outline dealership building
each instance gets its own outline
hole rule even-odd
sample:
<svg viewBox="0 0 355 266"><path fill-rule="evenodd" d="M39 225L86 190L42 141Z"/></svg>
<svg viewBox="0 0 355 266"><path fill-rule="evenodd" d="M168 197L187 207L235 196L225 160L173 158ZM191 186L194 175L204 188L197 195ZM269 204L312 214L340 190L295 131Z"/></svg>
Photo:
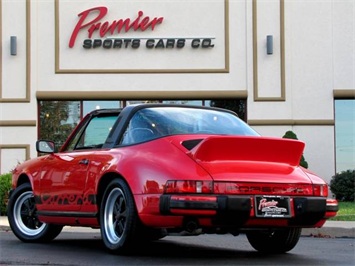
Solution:
<svg viewBox="0 0 355 266"><path fill-rule="evenodd" d="M355 2L351 0L304 1L288 0L193 0L189 1L163 0L103 0L99 1L91 0L66 1L62 0L0 0L0 67L0 173L8 173L18 163L37 156L35 143L38 138L52 139L61 142L86 113L97 108L123 107L137 102L157 102L215 106L233 110L259 133L266 136L281 137L288 131L293 131L298 139L306 143L304 155L310 170L320 175L329 182L334 173L355 168Z"/></svg>

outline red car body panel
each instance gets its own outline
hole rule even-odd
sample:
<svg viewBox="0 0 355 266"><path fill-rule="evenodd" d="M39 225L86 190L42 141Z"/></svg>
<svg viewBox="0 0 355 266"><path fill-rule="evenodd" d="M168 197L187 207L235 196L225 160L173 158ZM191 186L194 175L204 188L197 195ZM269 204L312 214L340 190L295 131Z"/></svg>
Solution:
<svg viewBox="0 0 355 266"><path fill-rule="evenodd" d="M284 163L293 166L298 166L304 147L304 143L289 139L281 139L252 136L210 136L204 140L191 151L191 155L195 160L204 162L217 161L241 161L246 162L250 161L255 162L265 162Z"/></svg>

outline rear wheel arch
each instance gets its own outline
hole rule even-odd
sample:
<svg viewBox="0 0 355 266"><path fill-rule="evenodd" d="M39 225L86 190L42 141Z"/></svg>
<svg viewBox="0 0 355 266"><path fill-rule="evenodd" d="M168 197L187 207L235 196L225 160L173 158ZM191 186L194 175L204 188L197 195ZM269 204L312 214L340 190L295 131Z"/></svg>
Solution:
<svg viewBox="0 0 355 266"><path fill-rule="evenodd" d="M119 178L117 179L122 179L127 185L130 190L132 190L130 188L128 183L126 179L121 175L117 173L114 173L110 172L112 173L107 173L103 175L100 179L99 183L98 183L96 199L96 203L98 207L98 213L100 212L101 204L103 197L107 187L111 182L113 180ZM133 192L131 191L131 192L133 196Z"/></svg>
<svg viewBox="0 0 355 266"><path fill-rule="evenodd" d="M124 193L127 200L132 202L134 210L132 214L135 216L134 221L135 225L132 234L132 238L130 241L146 242L149 241L161 239L167 235L167 231L165 229L155 228L150 228L145 226L140 219L139 215L137 211L137 206L134 197L132 189L129 184L128 180L125 179L122 175L115 173L110 173L103 176L100 181L98 186L97 199L96 203L98 207L98 220L102 231L102 227L107 228L107 226L102 225L102 212L101 208L104 208L102 202L105 196L105 192L107 192L107 188L114 183L118 184L121 183L120 188L121 190L123 185L126 187L128 194Z"/></svg>
<svg viewBox="0 0 355 266"><path fill-rule="evenodd" d="M293 249L297 244L301 236L302 228L287 228L283 229L273 230L274 229L267 230L260 230L248 231L246 234L248 240L252 247L258 251L264 253L284 253L289 251Z"/></svg>
<svg viewBox="0 0 355 266"><path fill-rule="evenodd" d="M99 214L99 220L102 239L105 245L110 251L117 252L125 252L130 250L136 242L138 238L140 223L135 204L133 195L127 182L122 178L116 176L114 179L107 179L111 181L104 188L105 190L101 199Z"/></svg>

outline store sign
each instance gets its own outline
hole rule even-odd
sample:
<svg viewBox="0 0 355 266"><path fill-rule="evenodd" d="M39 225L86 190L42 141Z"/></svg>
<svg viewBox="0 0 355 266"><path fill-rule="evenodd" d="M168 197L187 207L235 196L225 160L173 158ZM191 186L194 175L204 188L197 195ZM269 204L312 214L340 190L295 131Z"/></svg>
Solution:
<svg viewBox="0 0 355 266"><path fill-rule="evenodd" d="M164 19L163 17L153 17L145 16L143 11L139 11L136 18L127 18L110 21L105 21L104 18L108 12L108 8L103 6L88 9L78 14L79 19L71 35L68 47L73 48L77 37L80 31L87 31L88 38L83 41L83 48L89 49L102 47L108 49L112 48L116 49L125 48L138 48L142 46L142 42L146 48L184 48L189 39L192 48L213 48L214 46L212 39L208 38L203 39L197 38L191 38L187 39L183 38L149 38L145 39L135 38L120 38L119 36L121 32L137 31L154 31L155 27L162 23ZM88 17L92 12L97 14L92 18L88 19ZM100 38L92 38L96 32Z"/></svg>
<svg viewBox="0 0 355 266"><path fill-rule="evenodd" d="M154 1L134 1L130 0L114 1L100 1L100 6L94 0L82 1L66 1L56 0L56 30L57 40L56 72L68 72L72 70L76 72L97 71L124 72L167 71L178 72L197 69L199 71L225 71L227 67L226 56L228 44L226 37L226 0L218 0L210 2L199 1L191 3L169 0L163 6Z"/></svg>

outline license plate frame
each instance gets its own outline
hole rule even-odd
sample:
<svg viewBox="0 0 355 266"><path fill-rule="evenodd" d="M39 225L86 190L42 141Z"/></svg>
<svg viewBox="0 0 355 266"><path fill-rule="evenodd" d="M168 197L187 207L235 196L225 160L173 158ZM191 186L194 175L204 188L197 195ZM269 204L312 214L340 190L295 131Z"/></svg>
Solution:
<svg viewBox="0 0 355 266"><path fill-rule="evenodd" d="M285 196L280 196L260 195L256 195L255 198L255 206L254 208L256 217L263 218L287 218L291 217L290 198L291 197Z"/></svg>

